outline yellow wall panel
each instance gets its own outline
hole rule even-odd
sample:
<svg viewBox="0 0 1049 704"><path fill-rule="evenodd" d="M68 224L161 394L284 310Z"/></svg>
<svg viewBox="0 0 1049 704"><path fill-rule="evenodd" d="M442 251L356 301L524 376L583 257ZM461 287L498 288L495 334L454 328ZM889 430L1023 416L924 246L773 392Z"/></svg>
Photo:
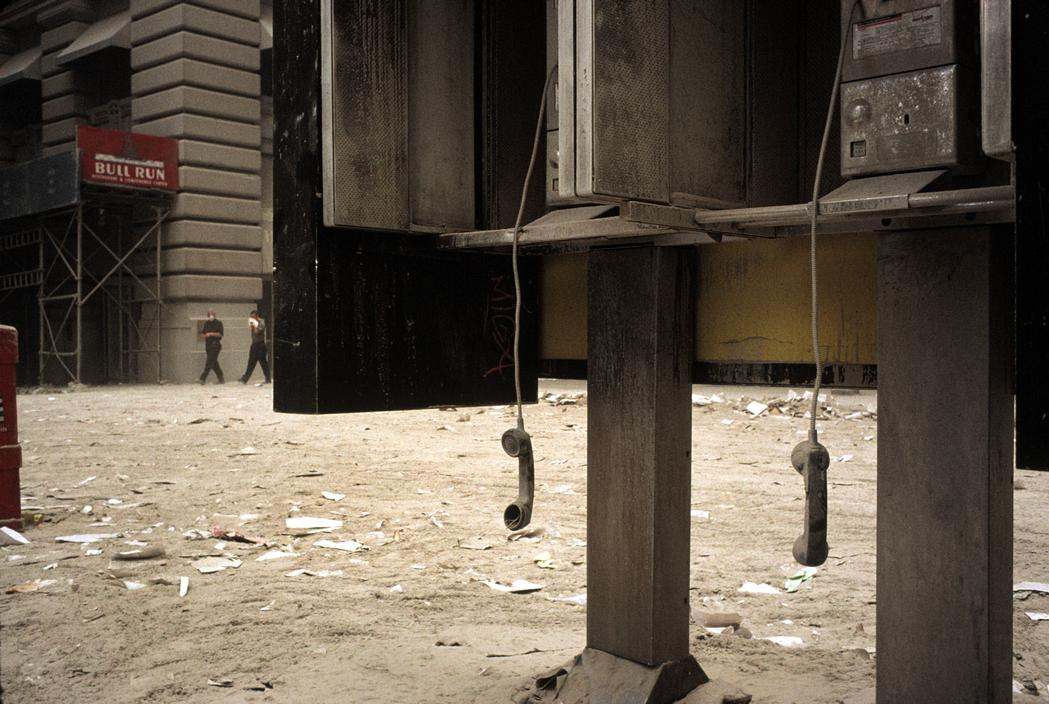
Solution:
<svg viewBox="0 0 1049 704"><path fill-rule="evenodd" d="M773 239L698 246L697 360L711 362L807 363L811 362L808 237ZM818 239L821 313L820 318L821 346L825 362L840 364L876 364L875 263L875 235L823 235ZM549 255L543 259L541 298L542 308L540 352L542 359L586 359L586 254Z"/></svg>

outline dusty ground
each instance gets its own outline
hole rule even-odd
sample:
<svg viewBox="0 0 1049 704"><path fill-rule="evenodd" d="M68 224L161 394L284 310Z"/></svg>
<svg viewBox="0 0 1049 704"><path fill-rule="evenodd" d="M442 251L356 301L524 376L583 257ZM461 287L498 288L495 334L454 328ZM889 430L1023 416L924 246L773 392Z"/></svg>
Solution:
<svg viewBox="0 0 1049 704"><path fill-rule="evenodd" d="M540 405L527 410L536 448L539 491L534 522L547 530L540 542L507 542L500 512L515 492L516 468L497 443L510 418L506 409L459 409L314 418L273 414L269 387L220 386L126 387L19 396L24 448L23 503L45 518L25 531L31 545L0 548L0 588L39 579L56 581L34 592L0 595L0 663L5 702L60 702L505 702L530 676L566 660L583 646L585 608L550 598L582 594L585 585L585 405ZM740 594L744 580L781 587L793 567L789 549L801 526L801 482L787 461L804 421L776 414L750 419L729 401L694 410L693 508L711 514L692 521L692 606L738 610L755 638L710 635L693 623L693 652L712 676L732 679L761 703L835 702L872 688L875 663L865 652L875 645L875 419L844 420L849 408L871 406L874 397L842 395L832 400L841 411L823 423L822 439L836 456L853 455L831 465L831 557L806 589L772 596ZM1016 580L1049 581L1049 474L1016 473ZM1049 611L1049 596L1015 601L1015 677L1049 682L1049 622L1033 623L1023 611ZM257 562L268 547L183 537L192 528L207 531L217 523L266 540L298 556ZM287 516L339 518L346 523L334 533L295 537L284 527ZM167 557L140 562L112 562L129 540L165 548ZM506 582L520 578L545 585L533 594L500 594L477 580L478 574ZM202 575L189 562L207 555L236 557L240 568ZM62 534L117 532L121 537L83 546L54 542ZM353 554L312 546L316 539L354 539L371 548ZM762 638L798 635L805 647L791 650ZM330 576L286 576L298 568L338 571ZM481 552L456 546L477 536L492 547ZM190 577L188 596L178 597L179 576ZM534 563L540 552L549 552L553 570ZM322 490L346 494L338 503L322 497ZM752 396L783 395L758 388ZM130 591L125 580L146 585Z"/></svg>

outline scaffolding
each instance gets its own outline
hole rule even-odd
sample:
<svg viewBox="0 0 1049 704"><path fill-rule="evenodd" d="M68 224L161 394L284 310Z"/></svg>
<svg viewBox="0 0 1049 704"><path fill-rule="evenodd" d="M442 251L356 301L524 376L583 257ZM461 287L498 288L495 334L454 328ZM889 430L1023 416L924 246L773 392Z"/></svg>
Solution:
<svg viewBox="0 0 1049 704"><path fill-rule="evenodd" d="M103 314L106 336L117 339L116 350L104 349L108 370L111 353L115 352L117 381L142 380L144 356L152 358L157 382L161 380L163 298L161 282L162 224L171 208L166 193L85 187L78 202L72 206L41 215L18 231L0 235L0 249L38 247L38 268L0 275L0 299L15 288L37 287L40 334L38 383L44 384L55 373L62 382L82 383L84 354L84 308L100 295L114 306L115 315ZM112 369L106 376L112 381Z"/></svg>

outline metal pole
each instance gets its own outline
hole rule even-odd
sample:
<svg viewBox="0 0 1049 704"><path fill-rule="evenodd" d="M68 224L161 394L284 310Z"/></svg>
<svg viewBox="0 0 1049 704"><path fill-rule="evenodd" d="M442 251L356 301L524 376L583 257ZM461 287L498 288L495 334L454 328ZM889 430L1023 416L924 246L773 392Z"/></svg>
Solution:
<svg viewBox="0 0 1049 704"><path fill-rule="evenodd" d="M126 381L125 360L124 320L126 303L125 303L124 280L123 271L119 269L117 273L118 277L117 283L118 287L117 295L118 301L118 336L119 378L122 383ZM122 251L124 220L122 217L117 227L118 245L118 251Z"/></svg>
<svg viewBox="0 0 1049 704"><path fill-rule="evenodd" d="M38 322L39 326L38 335L39 339L38 352L38 385L42 386L44 382L44 366L45 362L44 339L44 300L46 288L47 272L44 266L45 256L44 252L45 242L45 238L42 231L39 242L39 252L40 268L42 272L38 295Z"/></svg>
<svg viewBox="0 0 1049 704"><path fill-rule="evenodd" d="M161 246L162 228L159 223L166 217L166 213L162 213L160 208L155 208L154 212L156 220L155 271L156 303L156 349L157 383L162 380L161 352L162 346L161 338L162 334L162 306L161 281Z"/></svg>
<svg viewBox="0 0 1049 704"><path fill-rule="evenodd" d="M75 382L79 385L81 377L82 335L82 308L81 304L82 286L82 244L83 240L82 233L82 204L78 204L76 211L76 262L75 266L76 286L76 313L75 350L76 354L75 365Z"/></svg>

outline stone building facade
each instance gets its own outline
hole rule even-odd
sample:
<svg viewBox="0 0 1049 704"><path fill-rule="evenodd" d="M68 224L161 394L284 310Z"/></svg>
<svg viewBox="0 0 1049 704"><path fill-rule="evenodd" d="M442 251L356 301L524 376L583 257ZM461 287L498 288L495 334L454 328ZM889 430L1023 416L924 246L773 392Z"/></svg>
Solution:
<svg viewBox="0 0 1049 704"><path fill-rule="evenodd" d="M0 116L0 167L75 148L76 125L88 124L174 138L179 144L179 188L162 231L162 376L172 381L190 381L200 374L205 354L198 328L206 310L213 307L226 324L223 358L228 378L239 375L249 344L247 316L252 307L268 308L271 256L271 194L272 120L268 84L272 34L272 8L258 0L72 0L14 1L0 12L0 101L6 108ZM6 316L0 299L0 320Z"/></svg>

